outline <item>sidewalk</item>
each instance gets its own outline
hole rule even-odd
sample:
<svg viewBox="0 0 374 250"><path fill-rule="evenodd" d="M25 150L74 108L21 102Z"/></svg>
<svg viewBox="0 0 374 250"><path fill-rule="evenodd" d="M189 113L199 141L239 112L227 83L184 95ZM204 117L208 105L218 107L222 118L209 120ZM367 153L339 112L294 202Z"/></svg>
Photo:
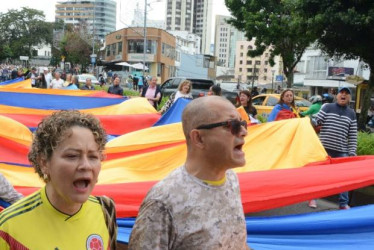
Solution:
<svg viewBox="0 0 374 250"><path fill-rule="evenodd" d="M338 209L338 204L324 199L317 199L317 208L310 208L308 205L308 201L303 202L291 205L278 208L264 211L261 212L249 213L245 215L251 217L256 216L266 217L273 216L279 216L286 215L299 214L317 212L336 210Z"/></svg>

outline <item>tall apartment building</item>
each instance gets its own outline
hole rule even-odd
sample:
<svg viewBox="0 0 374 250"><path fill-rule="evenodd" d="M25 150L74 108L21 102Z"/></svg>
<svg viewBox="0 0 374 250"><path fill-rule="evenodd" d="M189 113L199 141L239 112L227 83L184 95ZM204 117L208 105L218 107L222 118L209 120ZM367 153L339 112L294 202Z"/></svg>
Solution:
<svg viewBox="0 0 374 250"><path fill-rule="evenodd" d="M255 57L251 57L247 55L248 50L255 50L255 41L254 39L250 41L238 41L236 47L235 78L240 80L241 82L259 84L264 84L271 83L276 75L280 75L282 71L281 66L280 58L278 55L275 59L275 64L272 68L269 63L270 53L268 47L262 55Z"/></svg>
<svg viewBox="0 0 374 250"><path fill-rule="evenodd" d="M201 36L202 40L202 44L201 46L203 55L204 54L210 54L211 37L212 21L212 9L213 0L195 0L194 9L193 29L193 33L194 33Z"/></svg>
<svg viewBox="0 0 374 250"><path fill-rule="evenodd" d="M215 22L215 41L214 54L217 60L217 66L228 68L234 68L235 64L236 42L245 40L244 33L239 31L231 25L226 22L231 17L220 15L216 15Z"/></svg>
<svg viewBox="0 0 374 250"><path fill-rule="evenodd" d="M96 39L105 39L105 35L116 30L116 1L112 0L68 0L66 1L59 1L56 5L55 17L56 21L62 20L67 24L72 24L75 26L83 24L87 24L88 32L93 33Z"/></svg>
<svg viewBox="0 0 374 250"><path fill-rule="evenodd" d="M167 0L166 9L166 30L178 30L191 32L201 37L201 53L206 54L210 54L211 33L212 23L212 0Z"/></svg>
<svg viewBox="0 0 374 250"><path fill-rule="evenodd" d="M166 6L166 28L167 30L178 31L185 31L192 32L193 30L193 16L194 4L194 0L181 0L177 1L173 0L168 0Z"/></svg>

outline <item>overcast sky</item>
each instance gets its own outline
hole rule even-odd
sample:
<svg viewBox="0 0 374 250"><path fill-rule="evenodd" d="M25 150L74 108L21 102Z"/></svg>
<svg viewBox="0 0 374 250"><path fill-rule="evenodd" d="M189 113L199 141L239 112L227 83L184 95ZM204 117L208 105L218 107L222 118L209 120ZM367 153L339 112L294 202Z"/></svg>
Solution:
<svg viewBox="0 0 374 250"><path fill-rule="evenodd" d="M22 7L28 7L36 9L41 10L45 13L47 21L54 21L55 11L55 4L59 1L55 0L2 0L0 6L0 12L4 13L9 9L19 9ZM120 29L126 27L131 23L133 14L133 10L136 8L136 4L139 3L139 6L142 10L144 5L145 0L116 0L117 4L117 29ZM151 7L148 7L149 11L148 13L149 19L158 20L165 18L165 8L166 0L148 0L149 6ZM229 12L224 4L224 0L212 0L214 3L212 7L213 9L213 23L214 21L215 15L219 14L224 15L229 15Z"/></svg>

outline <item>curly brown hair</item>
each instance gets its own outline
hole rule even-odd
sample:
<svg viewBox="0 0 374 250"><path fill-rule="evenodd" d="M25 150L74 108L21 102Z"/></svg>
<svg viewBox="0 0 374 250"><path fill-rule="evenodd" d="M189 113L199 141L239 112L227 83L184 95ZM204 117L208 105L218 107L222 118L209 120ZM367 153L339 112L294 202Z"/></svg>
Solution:
<svg viewBox="0 0 374 250"><path fill-rule="evenodd" d="M44 172L43 174L40 164L41 159L49 160L57 146L63 141L67 133L73 126L77 126L89 129L93 134L100 151L102 155L105 147L107 135L97 118L90 114L85 114L75 110L61 110L63 111L58 111L49 116L44 118L39 124L34 134L32 144L28 155L28 159L38 175L43 179Z"/></svg>

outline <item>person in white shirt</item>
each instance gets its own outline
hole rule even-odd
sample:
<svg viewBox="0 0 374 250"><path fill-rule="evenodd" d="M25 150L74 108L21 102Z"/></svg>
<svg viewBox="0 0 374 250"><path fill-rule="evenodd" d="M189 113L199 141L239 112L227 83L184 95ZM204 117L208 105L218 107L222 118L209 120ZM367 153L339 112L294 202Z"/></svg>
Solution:
<svg viewBox="0 0 374 250"><path fill-rule="evenodd" d="M43 70L46 82L47 89L50 85L52 80L52 76L48 69L48 68L45 67Z"/></svg>
<svg viewBox="0 0 374 250"><path fill-rule="evenodd" d="M31 77L31 83L32 87L38 87L37 85L37 81L41 79L40 75L39 77L38 74L36 72L36 68L34 67L32 67L31 74L30 79Z"/></svg>
<svg viewBox="0 0 374 250"><path fill-rule="evenodd" d="M65 86L63 86L64 82L64 80L60 78L60 74L59 72L55 72L55 79L52 80L50 86L50 88L57 89L61 89Z"/></svg>

